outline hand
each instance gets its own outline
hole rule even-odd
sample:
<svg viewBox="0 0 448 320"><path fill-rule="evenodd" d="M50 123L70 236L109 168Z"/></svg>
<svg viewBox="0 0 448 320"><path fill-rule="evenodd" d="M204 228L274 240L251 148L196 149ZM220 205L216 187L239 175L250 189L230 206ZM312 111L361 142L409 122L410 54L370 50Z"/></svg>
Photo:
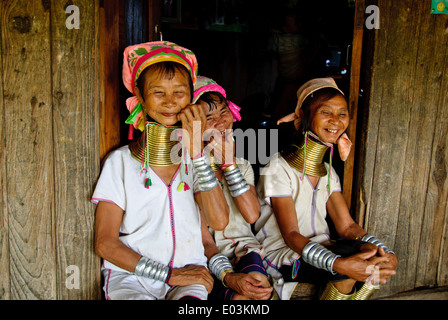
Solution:
<svg viewBox="0 0 448 320"><path fill-rule="evenodd" d="M209 271L206 267L202 266L194 265L188 265L182 268L173 269L168 284L172 286L178 286L182 287L194 284L198 284L203 285L206 287L208 293L212 292L213 284L214 280Z"/></svg>
<svg viewBox="0 0 448 320"><path fill-rule="evenodd" d="M225 129L225 134L224 138L221 134L221 132L215 129L207 129L206 132L206 138L211 142L207 144L206 149L207 152L212 152L213 150L213 155L217 163L221 164L228 163L233 163L235 160L235 143L233 137L233 130L229 129Z"/></svg>
<svg viewBox="0 0 448 320"><path fill-rule="evenodd" d="M378 265L380 268L381 269L386 269L395 270L397 266L398 262L396 255L392 253L389 253L385 252L383 248L379 247L378 248L378 252L377 252L380 257L384 257L388 260Z"/></svg>
<svg viewBox="0 0 448 320"><path fill-rule="evenodd" d="M268 300L270 297L273 289L267 280L267 278L260 274L256 273L251 273L247 274L243 273L228 273L224 278L224 282L231 288L243 296L252 300Z"/></svg>
<svg viewBox="0 0 448 320"><path fill-rule="evenodd" d="M177 116L178 120L182 122L182 138L185 144L188 149L190 156L193 158L200 154L203 149L203 134L205 130L206 126L206 117L204 112L201 106L196 104L197 105L189 105L184 108Z"/></svg>
<svg viewBox="0 0 448 320"><path fill-rule="evenodd" d="M384 256L377 256L378 247L369 247L362 248L362 252L349 257L336 259L333 267L336 272L347 275L353 280L365 282L375 269L375 266L380 265L384 263L388 263L388 257ZM381 269L379 273L379 279L376 279L379 283L384 284L390 276L394 275L396 271L389 269Z"/></svg>

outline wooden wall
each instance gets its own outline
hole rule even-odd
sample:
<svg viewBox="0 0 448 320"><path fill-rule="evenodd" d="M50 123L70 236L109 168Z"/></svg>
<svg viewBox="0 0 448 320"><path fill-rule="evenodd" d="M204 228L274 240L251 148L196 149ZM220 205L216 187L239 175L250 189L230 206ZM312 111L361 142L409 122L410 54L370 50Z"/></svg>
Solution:
<svg viewBox="0 0 448 320"><path fill-rule="evenodd" d="M89 201L95 181L99 173L99 70L99 0L58 1L54 0L0 0L1 39L0 44L0 146L1 150L0 241L0 299L100 299L100 263L93 250L94 207ZM65 20L70 16L64 9L72 3L80 9L80 29L67 29Z"/></svg>
<svg viewBox="0 0 448 320"><path fill-rule="evenodd" d="M367 4L378 4L380 11L380 29L368 31L363 52L367 60L364 72L365 112L363 120L357 123L362 132L359 162L360 168L357 192L357 217L367 230L382 239L397 252L399 263L397 275L376 294L384 296L421 287L448 286L448 219L447 215L448 179L447 175L448 163L448 15L430 15L431 1L412 0L394 1L367 1Z"/></svg>

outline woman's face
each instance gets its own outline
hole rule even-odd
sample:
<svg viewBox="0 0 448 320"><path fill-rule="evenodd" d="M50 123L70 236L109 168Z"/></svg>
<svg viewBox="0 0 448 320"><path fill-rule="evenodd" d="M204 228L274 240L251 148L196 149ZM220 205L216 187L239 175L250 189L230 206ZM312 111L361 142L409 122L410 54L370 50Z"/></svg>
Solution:
<svg viewBox="0 0 448 320"><path fill-rule="evenodd" d="M335 144L340 136L342 135L349 125L349 115L346 101L344 97L338 95L334 97L319 104L319 103L313 105L310 110L311 124L311 129L323 142Z"/></svg>
<svg viewBox="0 0 448 320"><path fill-rule="evenodd" d="M216 97L214 100L216 107L212 107L207 103L203 101L199 101L202 107L206 116L207 121L206 128L209 132L214 132L214 136L216 139L216 135L220 134L224 140L225 139L226 129L233 129L233 117L228 106L226 105L225 101L219 102L219 98L213 95L214 99Z"/></svg>
<svg viewBox="0 0 448 320"><path fill-rule="evenodd" d="M142 99L142 95L136 87L136 93L143 107L148 115L157 122L164 125L175 125L178 121L177 114L191 102L191 95L188 72L177 69L176 68L174 76L171 80L166 76L157 72L150 72L146 73L144 81L144 90L143 95L145 99Z"/></svg>

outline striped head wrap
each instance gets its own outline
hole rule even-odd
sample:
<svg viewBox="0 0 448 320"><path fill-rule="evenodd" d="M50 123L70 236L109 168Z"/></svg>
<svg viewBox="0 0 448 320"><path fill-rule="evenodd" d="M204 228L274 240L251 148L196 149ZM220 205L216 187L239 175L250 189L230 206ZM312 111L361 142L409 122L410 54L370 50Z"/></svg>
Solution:
<svg viewBox="0 0 448 320"><path fill-rule="evenodd" d="M196 81L198 69L197 59L193 52L174 43L166 41L157 41L128 46L124 51L124 55L122 76L124 85L134 96L127 99L126 104L129 111L131 114L125 123L132 125L130 129L138 128L139 121L144 112L141 104L135 94L135 88L139 77L146 68L157 63L170 61L183 65L188 71L192 79L194 85Z"/></svg>

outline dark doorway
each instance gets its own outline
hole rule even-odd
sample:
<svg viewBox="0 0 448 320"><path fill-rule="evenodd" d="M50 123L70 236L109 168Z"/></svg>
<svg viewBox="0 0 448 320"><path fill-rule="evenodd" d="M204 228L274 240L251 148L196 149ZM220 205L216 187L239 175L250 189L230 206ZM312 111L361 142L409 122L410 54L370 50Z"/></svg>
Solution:
<svg viewBox="0 0 448 320"><path fill-rule="evenodd" d="M212 78L225 88L230 99L242 108L243 119L237 126L243 129L276 128L277 119L293 111L296 103L296 93L301 84L314 77L332 76L348 97L350 73L350 46L352 42L354 19L354 1L344 0L305 1L301 0L281 0L277 1L261 0L175 0L162 2L162 29L163 39L177 43L190 49L197 55L199 66L199 74ZM279 136L279 148L288 143L291 126L285 125L280 127ZM343 175L343 167L335 158L335 166L339 167L338 172ZM166 10L172 4L173 11Z"/></svg>

